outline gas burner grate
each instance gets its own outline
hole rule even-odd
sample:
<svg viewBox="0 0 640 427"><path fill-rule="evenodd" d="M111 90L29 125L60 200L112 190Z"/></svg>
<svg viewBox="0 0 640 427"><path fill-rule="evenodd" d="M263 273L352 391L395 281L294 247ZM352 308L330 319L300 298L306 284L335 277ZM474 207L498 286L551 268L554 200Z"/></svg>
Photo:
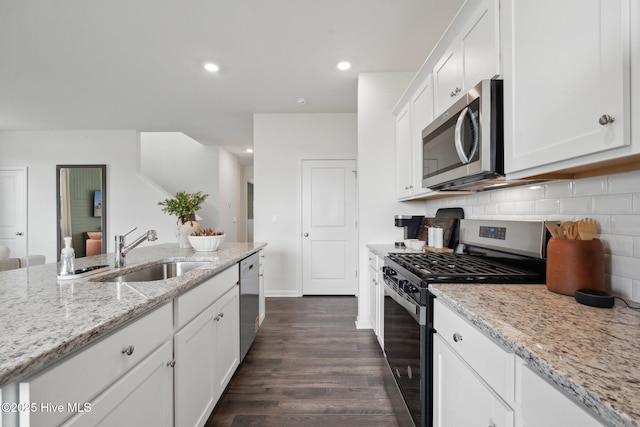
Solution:
<svg viewBox="0 0 640 427"><path fill-rule="evenodd" d="M423 281L458 282L487 282L500 283L530 281L539 281L540 277L529 271L482 258L465 254L447 253L390 253L389 258L417 276Z"/></svg>

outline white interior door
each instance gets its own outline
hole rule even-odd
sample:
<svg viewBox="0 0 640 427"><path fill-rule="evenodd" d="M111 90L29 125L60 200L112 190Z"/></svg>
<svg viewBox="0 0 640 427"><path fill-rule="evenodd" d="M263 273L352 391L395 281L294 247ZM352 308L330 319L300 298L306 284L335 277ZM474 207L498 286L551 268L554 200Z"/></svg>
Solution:
<svg viewBox="0 0 640 427"><path fill-rule="evenodd" d="M357 267L356 180L355 160L302 160L302 247L303 295L355 295L357 287Z"/></svg>
<svg viewBox="0 0 640 427"><path fill-rule="evenodd" d="M0 168L0 245L6 245L11 249L10 257L15 258L23 257L27 256L27 244L26 221L27 210L26 183L26 168Z"/></svg>

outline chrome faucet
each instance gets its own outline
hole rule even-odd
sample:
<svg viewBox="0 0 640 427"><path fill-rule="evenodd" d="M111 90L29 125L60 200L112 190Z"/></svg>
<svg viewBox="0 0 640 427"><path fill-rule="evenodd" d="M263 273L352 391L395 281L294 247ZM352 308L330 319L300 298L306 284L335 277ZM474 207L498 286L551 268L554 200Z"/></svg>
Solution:
<svg viewBox="0 0 640 427"><path fill-rule="evenodd" d="M135 227L123 235L115 235L115 268L125 267L126 263L126 254L131 250L146 240L149 241L153 241L157 240L157 234L155 230L150 230L141 236L129 245L125 247L125 237L138 228Z"/></svg>

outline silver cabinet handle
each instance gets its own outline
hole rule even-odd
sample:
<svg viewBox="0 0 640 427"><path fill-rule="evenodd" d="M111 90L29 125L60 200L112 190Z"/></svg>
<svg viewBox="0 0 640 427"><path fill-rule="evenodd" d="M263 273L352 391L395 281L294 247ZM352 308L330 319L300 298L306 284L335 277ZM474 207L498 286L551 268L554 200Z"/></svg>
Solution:
<svg viewBox="0 0 640 427"><path fill-rule="evenodd" d="M167 366L172 368L175 367L176 361L174 358L173 360L172 360L168 362L167 361Z"/></svg>
<svg viewBox="0 0 640 427"><path fill-rule="evenodd" d="M599 124L603 126L614 122L615 120L615 118L607 114L603 114L599 119Z"/></svg>
<svg viewBox="0 0 640 427"><path fill-rule="evenodd" d="M16 232L15 235L18 236L23 236L24 233L22 232Z"/></svg>
<svg viewBox="0 0 640 427"><path fill-rule="evenodd" d="M304 237L309 237L309 233L304 233Z"/></svg>
<svg viewBox="0 0 640 427"><path fill-rule="evenodd" d="M214 319L216 321L220 321L220 319L224 317L224 313L222 311L221 313L217 315Z"/></svg>
<svg viewBox="0 0 640 427"><path fill-rule="evenodd" d="M122 353L128 355L128 356L132 355L134 351L134 347L133 345L129 345L129 346L122 349Z"/></svg>
<svg viewBox="0 0 640 427"><path fill-rule="evenodd" d="M454 342L457 342L462 341L462 335L456 332L453 334L453 338Z"/></svg>
<svg viewBox="0 0 640 427"><path fill-rule="evenodd" d="M457 87L456 86L455 90L450 93L450 97L455 97L457 95L461 92L461 88Z"/></svg>

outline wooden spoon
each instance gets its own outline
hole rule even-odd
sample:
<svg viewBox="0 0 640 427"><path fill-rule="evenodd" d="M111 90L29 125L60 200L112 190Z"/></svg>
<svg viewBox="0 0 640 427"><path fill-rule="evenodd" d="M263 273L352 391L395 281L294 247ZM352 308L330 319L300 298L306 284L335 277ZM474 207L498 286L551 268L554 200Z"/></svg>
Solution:
<svg viewBox="0 0 640 427"><path fill-rule="evenodd" d="M561 223L560 228L566 239L570 240L574 240L578 239L579 236L577 223L572 221L569 221Z"/></svg>
<svg viewBox="0 0 640 427"><path fill-rule="evenodd" d="M592 240L597 235L598 231L598 226L594 219L590 218L584 218L578 222L578 232L581 240Z"/></svg>
<svg viewBox="0 0 640 427"><path fill-rule="evenodd" d="M562 239L564 239L564 236L560 228L557 223L550 221L545 221L545 225L548 230L553 238Z"/></svg>

